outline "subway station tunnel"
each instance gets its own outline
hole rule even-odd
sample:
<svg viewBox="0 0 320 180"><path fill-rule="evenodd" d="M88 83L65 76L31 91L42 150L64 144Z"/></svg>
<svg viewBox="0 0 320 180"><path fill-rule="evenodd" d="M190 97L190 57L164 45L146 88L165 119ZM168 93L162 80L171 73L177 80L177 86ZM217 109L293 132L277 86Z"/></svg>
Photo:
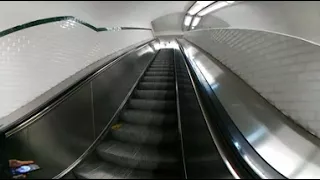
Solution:
<svg viewBox="0 0 320 180"><path fill-rule="evenodd" d="M199 179L206 178L256 178L320 178L320 53L319 12L320 2L268 1L83 1L47 1L21 2L1 1L0 9L0 127L6 138L6 148L10 159L33 160L40 166L40 170L28 174L27 178L91 179L138 178L148 179L159 178Z"/></svg>

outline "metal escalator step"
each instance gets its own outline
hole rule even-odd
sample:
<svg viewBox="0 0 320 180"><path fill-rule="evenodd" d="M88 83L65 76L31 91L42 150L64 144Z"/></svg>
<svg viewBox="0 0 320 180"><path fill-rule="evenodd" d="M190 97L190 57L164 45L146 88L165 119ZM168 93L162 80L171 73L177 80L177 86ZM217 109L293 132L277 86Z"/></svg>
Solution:
<svg viewBox="0 0 320 180"><path fill-rule="evenodd" d="M150 64L153 65L162 65L160 66L164 65L168 65L173 66L174 65L173 62L154 62Z"/></svg>
<svg viewBox="0 0 320 180"><path fill-rule="evenodd" d="M148 68L148 71L168 71L173 72L174 70L174 68Z"/></svg>
<svg viewBox="0 0 320 180"><path fill-rule="evenodd" d="M164 61L160 62L162 61L155 61L150 64L155 65L173 65L173 61L166 61L168 62Z"/></svg>
<svg viewBox="0 0 320 180"><path fill-rule="evenodd" d="M166 60L157 60L157 59L152 62L173 62L173 61L168 59Z"/></svg>
<svg viewBox="0 0 320 180"><path fill-rule="evenodd" d="M153 179L155 178L154 174L150 171L146 171L138 170L131 168L129 168L118 166L114 164L103 161L102 161L97 160L93 162L86 162L82 164L76 169L75 174L77 178L86 179Z"/></svg>
<svg viewBox="0 0 320 180"><path fill-rule="evenodd" d="M153 67L155 66L159 66L160 68L163 67L170 67L168 68L173 67L174 67L174 64L160 64L156 63L158 64L151 64L151 67L155 68Z"/></svg>
<svg viewBox="0 0 320 180"><path fill-rule="evenodd" d="M151 63L150 67L153 68L174 68L174 66L172 65L152 65Z"/></svg>
<svg viewBox="0 0 320 180"><path fill-rule="evenodd" d="M153 63L150 65L155 66L174 66L174 64L172 63Z"/></svg>
<svg viewBox="0 0 320 180"><path fill-rule="evenodd" d="M155 99L162 100L169 99L174 100L175 95L175 91L171 90L135 90L134 93L134 98L145 99Z"/></svg>
<svg viewBox="0 0 320 180"><path fill-rule="evenodd" d="M128 104L129 108L134 109L146 110L159 111L175 111L176 109L175 101L165 100L156 100L138 99L131 99Z"/></svg>
<svg viewBox="0 0 320 180"><path fill-rule="evenodd" d="M173 72L162 72L158 71L160 72L154 72L156 71L148 72L148 71L144 74L147 76L172 76L173 78L174 74Z"/></svg>
<svg viewBox="0 0 320 180"><path fill-rule="evenodd" d="M138 110L125 110L120 116L121 119L126 122L138 124L149 125L163 125L172 124L176 123L177 119L176 118L176 114L174 113L171 114L167 113L154 112Z"/></svg>
<svg viewBox="0 0 320 180"><path fill-rule="evenodd" d="M164 76L144 76L142 80L146 82L146 81L149 82L174 82L174 77Z"/></svg>
<svg viewBox="0 0 320 180"><path fill-rule="evenodd" d="M168 89L174 90L174 83L168 82L140 82L138 85L138 89L141 90L170 90Z"/></svg>
<svg viewBox="0 0 320 180"><path fill-rule="evenodd" d="M174 68L168 67L150 67L149 69L148 67L148 71L158 71L156 72L167 71L174 72Z"/></svg>
<svg viewBox="0 0 320 180"><path fill-rule="evenodd" d="M140 144L144 144L157 145L162 144L173 143L178 141L178 132L176 128L171 130L167 128L166 130L157 127L151 126L137 125L124 123L118 128L114 130L112 130L112 134L113 138L122 142L135 143Z"/></svg>
<svg viewBox="0 0 320 180"><path fill-rule="evenodd" d="M97 148L97 152L100 157L105 160L116 164L120 166L131 168L148 170L165 169L178 169L179 165L179 160L176 154L172 153L172 151L161 150L157 148L153 147L146 146L133 144L125 143L120 142L111 140L111 141L101 143Z"/></svg>
<svg viewBox="0 0 320 180"><path fill-rule="evenodd" d="M159 72L169 74L169 75L168 76L173 78L175 76L170 75L170 74L175 72L173 70L171 71L172 70L167 70L159 71L147 70L149 71L145 71L149 73L155 74ZM156 75L150 75L152 76L144 75L149 77L154 76ZM159 75L162 76L164 75Z"/></svg>
<svg viewBox="0 0 320 180"><path fill-rule="evenodd" d="M151 63L173 63L173 60L167 59L169 60L155 60Z"/></svg>

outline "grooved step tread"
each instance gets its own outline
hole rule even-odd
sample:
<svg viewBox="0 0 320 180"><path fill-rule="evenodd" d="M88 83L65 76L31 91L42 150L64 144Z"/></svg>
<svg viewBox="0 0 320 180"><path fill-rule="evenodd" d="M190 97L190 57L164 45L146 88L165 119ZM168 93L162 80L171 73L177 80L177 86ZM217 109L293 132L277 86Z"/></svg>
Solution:
<svg viewBox="0 0 320 180"><path fill-rule="evenodd" d="M112 129L112 134L113 138L122 142L127 142L131 143L144 144L156 145L168 143L172 143L177 142L178 138L178 133L177 129L168 129L164 130L160 128L157 127L138 125L123 123L121 123L119 127L113 130Z"/></svg>
<svg viewBox="0 0 320 180"><path fill-rule="evenodd" d="M168 99L175 100L175 91L171 90L135 90L134 93L134 98L139 99L154 99L163 100Z"/></svg>
<svg viewBox="0 0 320 180"><path fill-rule="evenodd" d="M171 89L169 90L174 90L175 86L173 85L176 85L172 82L140 82L138 85L138 89L141 90L167 90Z"/></svg>
<svg viewBox="0 0 320 180"><path fill-rule="evenodd" d="M98 161L98 160L94 162L86 162L82 164L76 169L75 173L78 178L85 179L154 179L155 177L153 173L149 171L135 170L137 169L123 167L110 163L103 161Z"/></svg>
<svg viewBox="0 0 320 180"><path fill-rule="evenodd" d="M128 105L129 108L136 109L148 110L161 111L175 111L176 109L175 101L165 100L158 100L140 99L130 99Z"/></svg>
<svg viewBox="0 0 320 180"><path fill-rule="evenodd" d="M177 119L176 118L176 114L174 113L168 113L154 112L139 110L126 110L121 114L120 118L124 121L131 123L141 124L144 125L164 125L176 123Z"/></svg>
<svg viewBox="0 0 320 180"><path fill-rule="evenodd" d="M152 72L146 72L145 75L150 76L172 76L173 78L174 74L173 72L163 72L159 71L159 72L154 71Z"/></svg>
<svg viewBox="0 0 320 180"><path fill-rule="evenodd" d="M160 76L144 76L142 79L142 81L147 82L174 82L174 77Z"/></svg>
<svg viewBox="0 0 320 180"><path fill-rule="evenodd" d="M174 72L174 69L172 68L150 68L146 71L155 72L163 72L161 71L166 72Z"/></svg>
<svg viewBox="0 0 320 180"><path fill-rule="evenodd" d="M164 150L160 150L157 148L151 146L147 146L134 144L124 143L117 141L110 140L112 141L104 142L97 147L97 152L101 158L105 160L116 164L123 167L148 170L163 169L176 169L179 165L179 160L176 155L169 151Z"/></svg>

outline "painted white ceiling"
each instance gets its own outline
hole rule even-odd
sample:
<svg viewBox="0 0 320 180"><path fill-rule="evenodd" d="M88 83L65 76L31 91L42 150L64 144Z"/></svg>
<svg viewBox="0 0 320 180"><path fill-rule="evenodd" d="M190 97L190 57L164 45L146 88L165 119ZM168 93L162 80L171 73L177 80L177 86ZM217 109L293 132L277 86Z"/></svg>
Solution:
<svg viewBox="0 0 320 180"><path fill-rule="evenodd" d="M151 28L151 21L156 18L170 13L186 11L193 1L28 1L11 1L3 2L0 2L0 31L7 29L11 27L38 19L57 16L65 16L67 15L74 16L95 26L104 27L132 26L137 27L146 27Z"/></svg>

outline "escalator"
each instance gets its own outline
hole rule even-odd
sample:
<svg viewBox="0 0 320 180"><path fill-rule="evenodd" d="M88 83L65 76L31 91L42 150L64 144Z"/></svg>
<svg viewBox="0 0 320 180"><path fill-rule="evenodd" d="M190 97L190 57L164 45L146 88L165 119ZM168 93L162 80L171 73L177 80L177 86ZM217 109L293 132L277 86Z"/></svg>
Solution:
<svg viewBox="0 0 320 180"><path fill-rule="evenodd" d="M135 88L131 96L120 113L119 119L112 126L110 130L91 156L86 159L74 172L75 176L78 178L96 179L101 178L111 179L116 178L183 178L183 170L181 140L179 135L176 98L175 83L174 54L172 49L165 49L160 51L151 63Z"/></svg>
<svg viewBox="0 0 320 180"><path fill-rule="evenodd" d="M113 61L95 72L89 75L54 100L26 121L26 125L10 131L7 139L10 152L10 157L20 159L33 159L41 166L41 170L28 175L28 178L99 179L143 179L174 178L185 179L222 178L226 179L239 178L256 178L260 177L247 161L248 155L259 164L263 164L263 169L267 169L268 177L282 177L267 164L251 147L236 128L211 89L199 70L187 57L182 48L163 49L157 50L148 45ZM243 152L249 152L243 157Z"/></svg>

